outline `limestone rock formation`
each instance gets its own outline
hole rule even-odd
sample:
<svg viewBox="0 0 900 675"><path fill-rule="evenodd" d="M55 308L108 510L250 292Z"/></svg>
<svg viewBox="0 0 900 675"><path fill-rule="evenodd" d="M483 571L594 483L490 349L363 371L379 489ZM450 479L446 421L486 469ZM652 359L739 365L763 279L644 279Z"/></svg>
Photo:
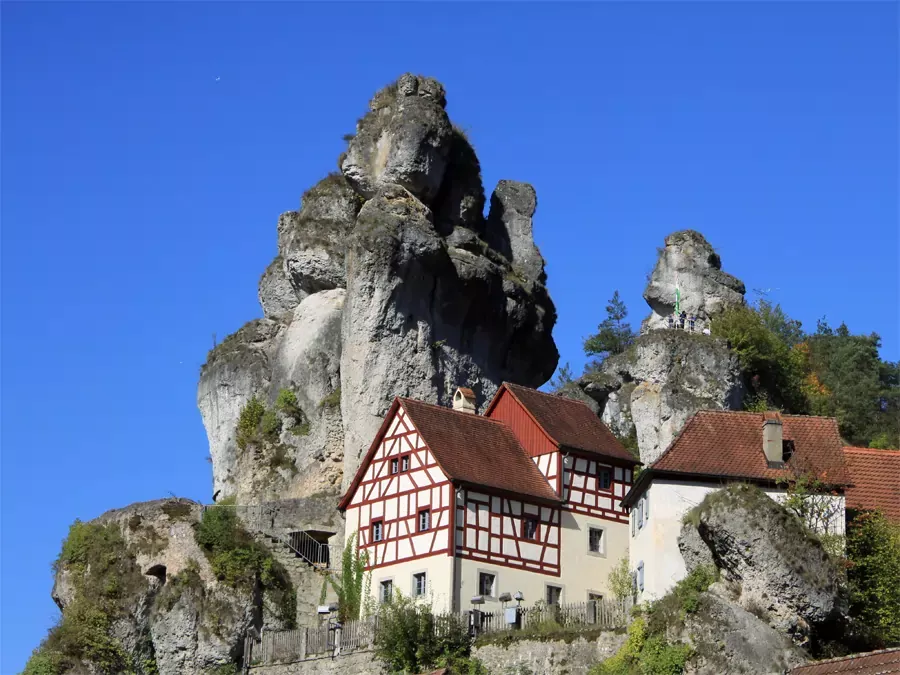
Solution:
<svg viewBox="0 0 900 675"><path fill-rule="evenodd" d="M278 256L260 280L259 297L266 318L249 323L212 351L202 370L197 399L209 438L216 499L234 495L241 502L301 496L324 490L335 495L350 478L395 395L410 396L445 405L457 385L471 386L483 404L504 380L537 387L550 378L559 358L551 333L557 314L545 286L544 261L533 241L533 219L538 201L532 186L501 180L492 197L489 218L483 216L485 200L478 159L464 132L449 123L443 86L431 79L406 74L374 96L339 162L342 173L328 176L304 194L299 211L283 213L278 222ZM271 413L266 424L280 432L239 444L237 426L242 412L255 395ZM279 395L285 388L297 396L298 420L275 410Z"/></svg>
<svg viewBox="0 0 900 675"><path fill-rule="evenodd" d="M734 485L707 496L683 527L679 544L689 571L710 557L725 579L738 585L737 602L744 608L763 616L772 627L801 645L807 643L818 630L844 623L848 610L847 591L843 574L816 538L806 531L799 520L757 488L745 485ZM707 547L705 552L700 541Z"/></svg>
<svg viewBox="0 0 900 675"><path fill-rule="evenodd" d="M709 318L726 307L743 302L743 284L718 268L719 261L712 248L698 232L686 231L668 236L644 295L653 310L643 326L643 333L625 353L606 358L598 372L587 374L578 381L578 386L599 405L603 421L620 437L636 434L642 463L650 464L661 455L689 418L700 409L740 409L744 393L744 385L738 360L723 340L703 333ZM682 293L681 304L697 317L694 332L689 325L669 327L668 318L672 312L676 284Z"/></svg>
<svg viewBox="0 0 900 675"><path fill-rule="evenodd" d="M722 271L720 257L701 233L691 230L684 230L669 235L665 240L665 246L661 251L643 296L653 310L642 326L643 331L666 327L676 305L676 288L680 295L680 309L696 319L697 330L705 327L712 316L729 306L743 303L745 288L740 280Z"/></svg>

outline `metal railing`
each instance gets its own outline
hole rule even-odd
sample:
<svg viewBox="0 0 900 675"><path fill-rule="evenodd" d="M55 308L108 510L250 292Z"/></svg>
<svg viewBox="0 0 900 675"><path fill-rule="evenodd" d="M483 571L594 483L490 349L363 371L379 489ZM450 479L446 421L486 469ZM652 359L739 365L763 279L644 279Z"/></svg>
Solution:
<svg viewBox="0 0 900 675"><path fill-rule="evenodd" d="M436 614L432 623L434 632L439 636L459 629L468 630L470 636L519 631L553 632L560 629L611 630L628 626L632 600L618 601L602 599L562 605L539 605L517 608L517 623L510 625L506 611L502 609L474 615L470 612ZM378 631L378 616L339 623L324 620L319 626L286 630L263 631L258 639L248 637L245 642L244 667L296 662L370 649L374 647Z"/></svg>

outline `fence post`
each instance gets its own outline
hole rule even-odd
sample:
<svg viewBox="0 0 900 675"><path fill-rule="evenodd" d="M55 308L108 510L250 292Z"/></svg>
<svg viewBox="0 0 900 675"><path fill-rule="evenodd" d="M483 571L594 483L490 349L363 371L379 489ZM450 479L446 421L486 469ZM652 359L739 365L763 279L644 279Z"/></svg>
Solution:
<svg viewBox="0 0 900 675"><path fill-rule="evenodd" d="M307 642L308 628L302 628L300 635L300 644L299 657L301 661L306 660L307 650Z"/></svg>

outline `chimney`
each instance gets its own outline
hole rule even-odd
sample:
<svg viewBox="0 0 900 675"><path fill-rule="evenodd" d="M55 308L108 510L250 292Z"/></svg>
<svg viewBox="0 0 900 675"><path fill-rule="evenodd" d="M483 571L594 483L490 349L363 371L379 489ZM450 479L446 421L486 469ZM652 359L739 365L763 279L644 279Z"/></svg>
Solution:
<svg viewBox="0 0 900 675"><path fill-rule="evenodd" d="M453 410L466 413L475 414L476 410L476 400L475 395L472 389L465 387L458 387L454 395L452 404Z"/></svg>
<svg viewBox="0 0 900 675"><path fill-rule="evenodd" d="M766 458L769 463L783 464L783 425L781 417L778 412L764 412L763 433L763 448Z"/></svg>

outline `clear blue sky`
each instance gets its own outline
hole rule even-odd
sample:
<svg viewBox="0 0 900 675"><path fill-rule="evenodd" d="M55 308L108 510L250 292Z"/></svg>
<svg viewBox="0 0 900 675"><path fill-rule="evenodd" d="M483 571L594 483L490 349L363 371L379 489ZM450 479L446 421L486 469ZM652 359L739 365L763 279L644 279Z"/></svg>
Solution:
<svg viewBox="0 0 900 675"><path fill-rule="evenodd" d="M470 132L482 162L488 192L500 177L531 181L539 192L536 238L548 262L549 283L560 317L555 334L563 359L581 369L581 339L594 328L613 289L620 288L636 325L647 311L640 294L665 234L678 229L697 228L719 249L726 270L769 294L809 328L823 315L856 331L881 333L885 358L900 359L898 320L898 12L896 3L770 3L350 5L219 3L66 3L2 3L2 674L17 672L55 618L49 567L73 518L95 518L104 510L173 493L209 501L211 480L206 440L195 401L198 369L212 343L261 314L256 298L257 279L275 253L277 214L297 207L302 191L335 167L343 142L374 91L407 70L435 76L447 86L450 116Z"/></svg>

